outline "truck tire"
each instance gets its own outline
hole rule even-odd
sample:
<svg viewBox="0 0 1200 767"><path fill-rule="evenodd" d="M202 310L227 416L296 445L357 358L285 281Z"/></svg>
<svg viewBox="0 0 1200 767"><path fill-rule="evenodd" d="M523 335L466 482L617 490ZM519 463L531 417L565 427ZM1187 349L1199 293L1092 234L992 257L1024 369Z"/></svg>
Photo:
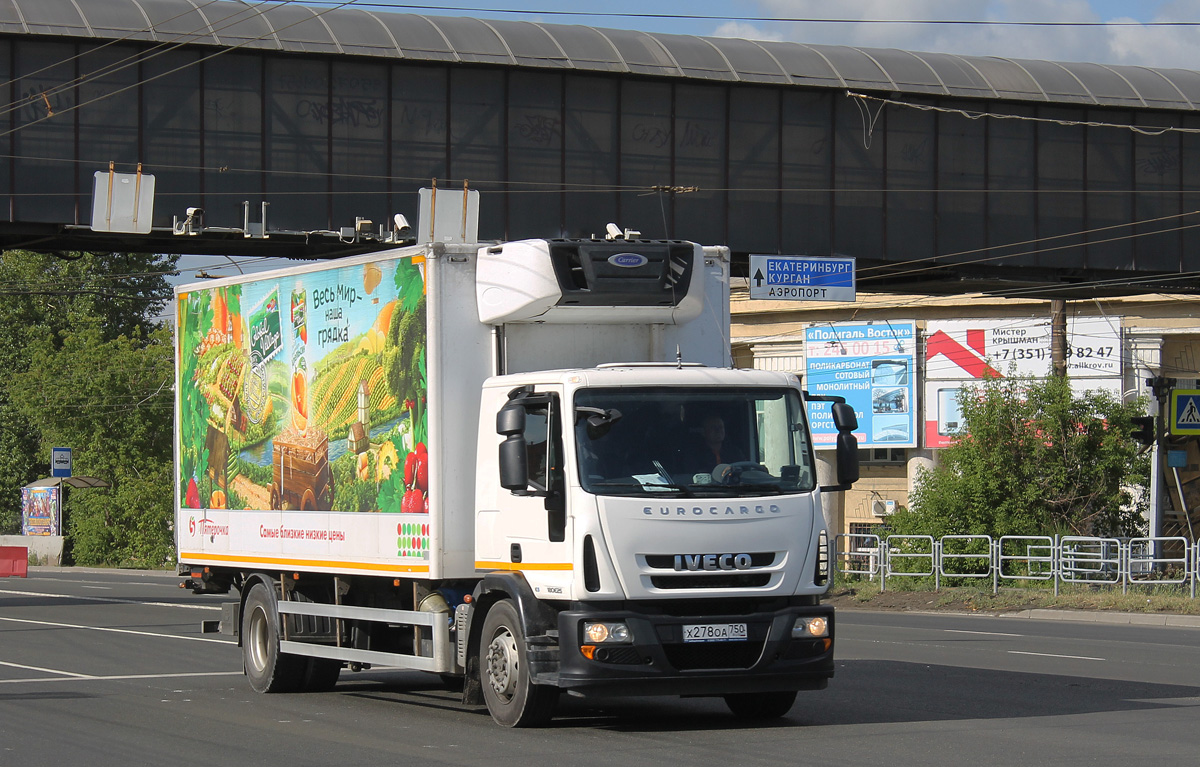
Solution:
<svg viewBox="0 0 1200 767"><path fill-rule="evenodd" d="M280 618L276 609L276 600L266 584L259 582L251 588L244 605L242 620L242 642L244 670L252 688L259 693L277 693L298 691L304 685L307 674L308 658L282 653L279 648L279 634Z"/></svg>
<svg viewBox="0 0 1200 767"><path fill-rule="evenodd" d="M553 715L558 695L556 688L534 684L530 675L524 634L516 607L511 600L502 600L493 605L486 615L479 644L479 667L484 700L493 719L504 727L534 727L548 722Z"/></svg>
<svg viewBox="0 0 1200 767"><path fill-rule="evenodd" d="M340 676L342 662L334 659L318 658L307 658L306 670L302 686L302 691L309 692L327 692L334 688Z"/></svg>
<svg viewBox="0 0 1200 767"><path fill-rule="evenodd" d="M735 716L742 719L764 720L780 718L787 714L794 704L797 697L796 691L770 691L772 692L732 694L725 695L724 699L728 707Z"/></svg>

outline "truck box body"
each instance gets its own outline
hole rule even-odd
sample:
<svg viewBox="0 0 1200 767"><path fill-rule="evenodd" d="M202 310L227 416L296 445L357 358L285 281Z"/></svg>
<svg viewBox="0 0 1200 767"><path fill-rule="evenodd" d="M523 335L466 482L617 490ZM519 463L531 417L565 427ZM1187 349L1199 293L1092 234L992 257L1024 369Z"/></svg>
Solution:
<svg viewBox="0 0 1200 767"><path fill-rule="evenodd" d="M410 248L179 287L178 300L177 509L175 524L180 562L333 573L394 574L435 579L475 577L474 492L480 390L503 353L505 373L592 366L606 362L674 361L677 351L691 361L728 366L727 262L712 256L695 282L710 294L693 296L692 321L684 325L662 324L676 309L652 307L630 324L630 310L568 305L551 321L532 316L505 323L502 334L481 322L476 302L479 263L496 282L513 283L516 266L472 245ZM405 461L422 443L428 452L420 509L404 509ZM518 310L538 300L522 274ZM543 315L552 310L543 301L531 310Z"/></svg>

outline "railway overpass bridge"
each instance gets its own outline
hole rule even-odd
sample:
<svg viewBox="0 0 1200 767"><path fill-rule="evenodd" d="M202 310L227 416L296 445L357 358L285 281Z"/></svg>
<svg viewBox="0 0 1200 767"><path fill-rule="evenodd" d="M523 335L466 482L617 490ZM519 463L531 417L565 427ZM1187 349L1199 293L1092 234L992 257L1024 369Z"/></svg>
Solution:
<svg viewBox="0 0 1200 767"><path fill-rule="evenodd" d="M250 3L215 0L0 0L0 222L0 247L48 250L115 250L327 258L380 247L379 228L399 212L415 220L419 186L480 189L481 239L591 235L612 220L646 235L729 244L741 269L750 253L854 256L863 290L938 293L1031 288L1063 297L1198 289L1200 233L1200 72L657 34L576 26L388 13L347 4ZM110 170L154 180L152 213L135 234L95 231L93 179Z"/></svg>

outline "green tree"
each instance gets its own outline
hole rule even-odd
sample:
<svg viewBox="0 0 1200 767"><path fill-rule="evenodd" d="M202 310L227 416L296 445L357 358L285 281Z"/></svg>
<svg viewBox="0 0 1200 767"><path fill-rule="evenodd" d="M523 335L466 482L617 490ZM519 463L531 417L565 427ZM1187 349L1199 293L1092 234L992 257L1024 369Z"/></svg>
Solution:
<svg viewBox="0 0 1200 767"><path fill-rule="evenodd" d="M0 466L0 530L13 533L19 526L19 487L49 473L49 449L55 445L72 446L76 473L99 476L113 484L112 490L73 491L66 508L68 541L93 564L160 564L168 558L171 486L171 421L173 346L169 330L155 319L172 295L166 276L174 271L175 257L131 254L42 254L23 251L0 252ZM99 518L103 524L89 524L88 515ZM145 540L130 540L131 531Z"/></svg>
<svg viewBox="0 0 1200 767"><path fill-rule="evenodd" d="M1132 417L1144 413L1144 402L1123 403L1105 391L1074 394L1067 378L1039 379L1012 377L984 379L979 385L959 392L964 428L955 444L941 450L936 468L920 473L908 509L894 514L888 522L892 532L939 536L951 534L1026 535L1044 534L1131 535L1142 530L1146 494L1133 489L1148 485L1149 459L1129 436Z"/></svg>

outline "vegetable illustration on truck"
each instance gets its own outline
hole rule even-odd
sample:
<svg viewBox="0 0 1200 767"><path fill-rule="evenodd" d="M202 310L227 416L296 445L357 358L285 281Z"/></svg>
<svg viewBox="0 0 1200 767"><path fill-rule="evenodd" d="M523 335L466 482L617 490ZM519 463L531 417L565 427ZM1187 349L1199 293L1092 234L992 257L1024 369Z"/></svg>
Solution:
<svg viewBox="0 0 1200 767"><path fill-rule="evenodd" d="M729 253L688 242L620 238L415 246L177 288L176 539L184 584L199 593L237 593L224 609L221 629L237 634L249 683L260 692L329 690L343 672L381 664L461 678L464 704L484 705L503 726L531 726L551 718L558 695L665 694L721 696L740 717L775 717L788 712L799 691L823 689L833 673L834 613L820 598L827 589L831 555L819 495L848 487L858 474L854 409L836 401L837 483L820 488L805 402L812 401L795 374L732 369L729 341ZM719 460L704 440L705 425L723 424Z"/></svg>
<svg viewBox="0 0 1200 767"><path fill-rule="evenodd" d="M405 490L394 470L401 467L403 457L423 453L426 430L423 344L413 341L424 321L424 286L419 266L408 260L360 265L272 279L196 289L179 294L180 372L186 385L181 396L180 475L183 508L219 507L199 500L217 495L223 508L322 511L400 512Z"/></svg>

